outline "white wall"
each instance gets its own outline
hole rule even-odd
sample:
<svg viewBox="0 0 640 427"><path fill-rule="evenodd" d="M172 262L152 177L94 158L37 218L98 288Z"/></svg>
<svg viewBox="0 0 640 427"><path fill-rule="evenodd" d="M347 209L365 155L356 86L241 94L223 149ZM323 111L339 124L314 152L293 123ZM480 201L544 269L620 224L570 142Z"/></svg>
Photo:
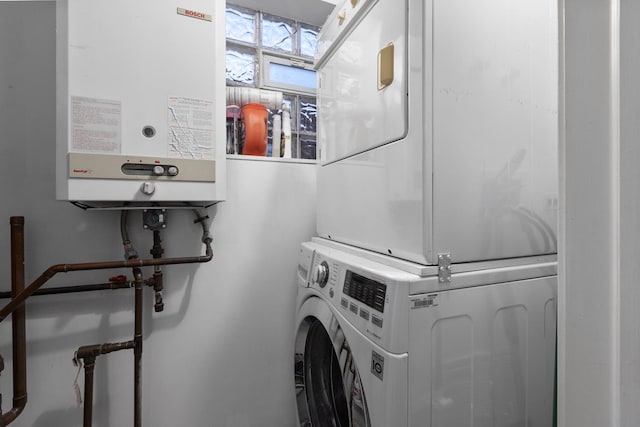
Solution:
<svg viewBox="0 0 640 427"><path fill-rule="evenodd" d="M169 266L165 268L165 312L153 313L153 291L145 289L143 373L143 425L156 427L199 426L233 427L294 426L295 414L293 387L293 332L296 263L299 243L310 238L315 230L315 165L284 163L232 159L228 163L228 201L208 210L213 219L214 261L198 266ZM25 247L27 285L51 264L122 259L118 212L84 211L65 202L55 201L54 165L55 137L55 2L0 2L0 195L0 291L10 289L9 244L9 215L26 216ZM82 409L76 408L72 385L77 372L70 361L76 348L82 345L131 339L133 292L126 290L31 298L27 303L28 403L24 413L11 425L18 427L68 427L82 424ZM99 427L132 425L133 357L131 350L97 358L94 425ZM170 212L168 229L163 235L166 257L201 255L200 230L192 221L191 212ZM5 411L11 407L10 319L0 323L0 351L7 365L0 378ZM102 283L111 275L130 271L67 273L55 277L50 284ZM140 255L147 258L152 242L151 233L142 230L139 215L131 214L130 233Z"/></svg>
<svg viewBox="0 0 640 427"><path fill-rule="evenodd" d="M559 425L563 427L637 427L640 423L640 291L640 155L640 27L640 4L635 0L561 0L559 9L564 12L564 106L561 110L567 127L561 136L561 183L559 329Z"/></svg>

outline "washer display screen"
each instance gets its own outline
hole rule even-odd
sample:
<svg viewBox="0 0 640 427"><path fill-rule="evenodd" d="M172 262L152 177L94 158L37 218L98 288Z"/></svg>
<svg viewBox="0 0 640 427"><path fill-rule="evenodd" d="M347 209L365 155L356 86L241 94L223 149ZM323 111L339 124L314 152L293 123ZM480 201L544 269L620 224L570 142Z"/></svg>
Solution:
<svg viewBox="0 0 640 427"><path fill-rule="evenodd" d="M384 312L384 305L386 293L386 285L371 279L367 278L347 269L345 277L345 281L343 289L344 294L357 300L382 313Z"/></svg>

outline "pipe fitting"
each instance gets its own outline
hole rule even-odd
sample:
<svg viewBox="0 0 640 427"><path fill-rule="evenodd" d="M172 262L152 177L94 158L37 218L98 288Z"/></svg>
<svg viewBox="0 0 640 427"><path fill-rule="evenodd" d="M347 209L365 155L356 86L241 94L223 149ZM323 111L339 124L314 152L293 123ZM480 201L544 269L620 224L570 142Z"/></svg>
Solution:
<svg viewBox="0 0 640 427"><path fill-rule="evenodd" d="M153 288L155 292L155 301L154 308L155 312L162 312L164 308L163 295L164 284L163 283L163 273L159 266L158 266L154 272L153 277Z"/></svg>
<svg viewBox="0 0 640 427"><path fill-rule="evenodd" d="M95 360L97 356L107 354L109 353L126 349L132 349L135 345L134 341L124 341L126 342L113 343L109 343L90 345L80 347L76 352L77 359L82 359L86 365L91 360Z"/></svg>

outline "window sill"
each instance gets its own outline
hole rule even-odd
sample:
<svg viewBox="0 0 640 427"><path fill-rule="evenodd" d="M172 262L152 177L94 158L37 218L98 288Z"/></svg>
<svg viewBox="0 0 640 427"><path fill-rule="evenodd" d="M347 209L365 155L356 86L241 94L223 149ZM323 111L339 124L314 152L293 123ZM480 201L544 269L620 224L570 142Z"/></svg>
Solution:
<svg viewBox="0 0 640 427"><path fill-rule="evenodd" d="M255 161L266 162L285 163L289 163L312 164L313 165L317 164L317 160L313 159L284 158L277 158L262 156L245 155L227 154L227 160L240 160Z"/></svg>

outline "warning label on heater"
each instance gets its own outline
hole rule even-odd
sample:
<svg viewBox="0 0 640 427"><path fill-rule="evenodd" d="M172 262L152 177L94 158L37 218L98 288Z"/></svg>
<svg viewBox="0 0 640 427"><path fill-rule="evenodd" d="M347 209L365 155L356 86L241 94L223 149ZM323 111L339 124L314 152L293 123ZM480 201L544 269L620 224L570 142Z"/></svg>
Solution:
<svg viewBox="0 0 640 427"><path fill-rule="evenodd" d="M413 309L425 308L436 307L438 306L437 299L438 294L430 294L424 297L416 298L411 299L411 303L410 308Z"/></svg>
<svg viewBox="0 0 640 427"><path fill-rule="evenodd" d="M120 153L121 147L121 105L120 101L84 97L72 96L70 100L71 108L70 150L77 152L114 153Z"/></svg>
<svg viewBox="0 0 640 427"><path fill-rule="evenodd" d="M170 157L198 159L214 159L214 106L213 101L183 97L169 97L168 104L168 153Z"/></svg>

